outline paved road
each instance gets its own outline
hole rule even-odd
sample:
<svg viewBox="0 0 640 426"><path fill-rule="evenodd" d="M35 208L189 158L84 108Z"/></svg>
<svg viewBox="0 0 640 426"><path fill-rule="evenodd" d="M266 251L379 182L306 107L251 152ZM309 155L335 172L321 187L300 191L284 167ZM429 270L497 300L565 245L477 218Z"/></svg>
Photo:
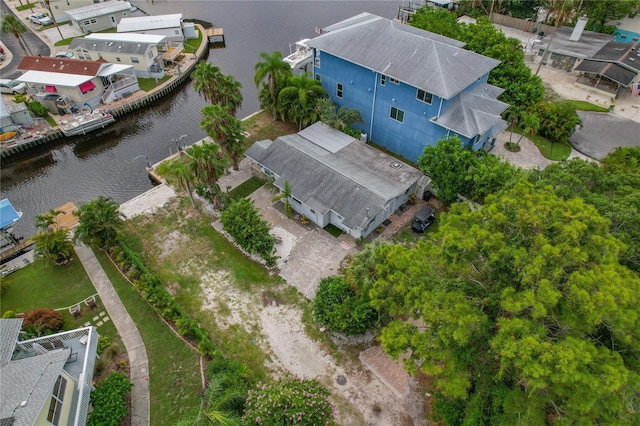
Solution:
<svg viewBox="0 0 640 426"><path fill-rule="evenodd" d="M19 76L23 73L17 69L18 64L20 63L25 55L25 53L18 40L11 34L2 34L2 41L5 45L13 54L13 60L8 64L2 68L2 78L8 78L12 79ZM21 35L31 54L35 55L50 56L50 49L32 30L30 26L36 24L25 24L30 30ZM10 8L6 5L4 1L0 1L0 11L3 17L13 13Z"/></svg>
<svg viewBox="0 0 640 426"><path fill-rule="evenodd" d="M579 116L583 121L583 127L576 130L569 140L571 144L575 149L588 156L595 159L602 160L608 153L621 146L640 146L640 123L608 113L604 113L583 111L578 111Z"/></svg>
<svg viewBox="0 0 640 426"><path fill-rule="evenodd" d="M132 426L147 426L150 422L149 368L147 355L144 343L136 325L131 318L102 267L91 249L85 245L77 244L75 248L76 253L97 291L99 296L123 341L129 357L130 373L133 388L131 392Z"/></svg>

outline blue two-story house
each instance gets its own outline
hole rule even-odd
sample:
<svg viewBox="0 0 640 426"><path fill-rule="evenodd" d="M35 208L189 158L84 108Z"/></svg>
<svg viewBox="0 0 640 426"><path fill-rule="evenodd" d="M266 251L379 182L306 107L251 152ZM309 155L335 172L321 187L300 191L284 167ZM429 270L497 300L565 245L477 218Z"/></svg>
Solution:
<svg viewBox="0 0 640 426"><path fill-rule="evenodd" d="M322 34L307 43L314 49L313 76L320 81L334 103L360 110L364 121L359 127L369 140L415 162L428 144L432 145L446 136L458 135L465 146L470 146L475 150L490 148L507 124L499 115L509 106L495 99L504 91L487 83L488 73L498 65L499 61L462 49L464 43L368 13L364 13L323 29Z"/></svg>

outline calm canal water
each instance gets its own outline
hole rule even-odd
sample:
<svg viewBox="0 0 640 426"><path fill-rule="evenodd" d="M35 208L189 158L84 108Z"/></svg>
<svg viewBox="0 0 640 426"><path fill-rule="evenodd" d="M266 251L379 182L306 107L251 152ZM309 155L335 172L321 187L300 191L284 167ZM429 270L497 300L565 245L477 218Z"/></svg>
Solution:
<svg viewBox="0 0 640 426"><path fill-rule="evenodd" d="M90 201L100 195L107 195L121 204L152 187L145 171L145 158L135 158L143 154L154 164L176 150L175 139L185 133L189 136L180 142L189 144L206 136L199 128L200 109L205 106L204 100L196 94L188 82L182 88L153 106L120 119L110 127L86 137L59 144L52 148L39 150L31 157L1 165L0 198L9 198L13 205L25 214L15 229L16 236L29 236L35 233L34 217L71 200L77 205ZM232 75L243 84L244 104L238 116L246 116L258 110L259 104L253 79L254 67L261 51L271 52L278 49L286 56L289 52L289 44L303 38L314 37L316 27L324 27L362 12L368 12L389 18L395 17L399 1L180 1L147 0L135 2L150 14L183 13L184 17L205 20L225 29L226 48L210 50L208 61L220 67L223 73Z"/></svg>

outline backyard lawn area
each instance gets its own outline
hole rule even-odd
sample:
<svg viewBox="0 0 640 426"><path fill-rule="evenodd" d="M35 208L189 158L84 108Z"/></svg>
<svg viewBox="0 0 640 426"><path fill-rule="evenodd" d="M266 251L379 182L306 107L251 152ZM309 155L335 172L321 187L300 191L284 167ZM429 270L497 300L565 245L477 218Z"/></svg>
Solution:
<svg viewBox="0 0 640 426"><path fill-rule="evenodd" d="M79 303L96 292L80 261L75 258L64 266L56 266L46 265L43 260L38 260L32 264L16 271L6 278L10 283L7 288L2 294L2 313L9 310L19 313L38 308L63 308Z"/></svg>

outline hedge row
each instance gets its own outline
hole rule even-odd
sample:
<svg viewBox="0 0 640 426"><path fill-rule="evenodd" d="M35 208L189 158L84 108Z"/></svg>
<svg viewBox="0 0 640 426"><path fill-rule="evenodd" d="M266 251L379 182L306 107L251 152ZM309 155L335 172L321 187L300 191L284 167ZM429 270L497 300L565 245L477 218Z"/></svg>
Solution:
<svg viewBox="0 0 640 426"><path fill-rule="evenodd" d="M167 291L158 277L149 271L140 255L135 251L128 247L124 242L120 241L118 246L113 247L110 251L111 256L121 270L157 312L166 320L174 323L179 335L197 342L197 349L202 355L214 357L220 355L208 335L199 325L196 321L191 318Z"/></svg>

